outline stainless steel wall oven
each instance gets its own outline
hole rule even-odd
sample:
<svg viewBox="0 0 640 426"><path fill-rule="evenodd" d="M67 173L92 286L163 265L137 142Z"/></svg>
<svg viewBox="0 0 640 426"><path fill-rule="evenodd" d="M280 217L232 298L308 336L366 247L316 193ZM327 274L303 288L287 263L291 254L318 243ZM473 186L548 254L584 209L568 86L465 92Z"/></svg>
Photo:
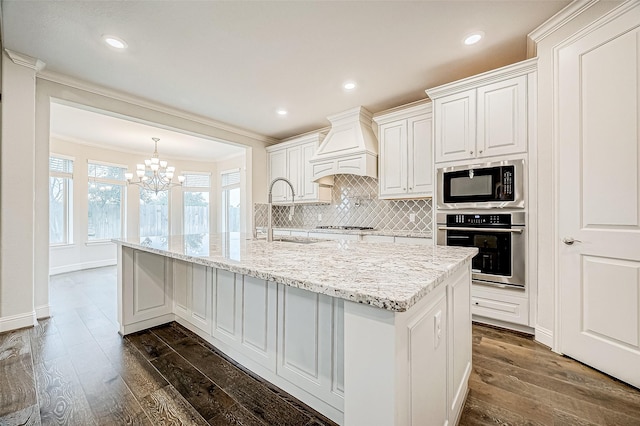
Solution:
<svg viewBox="0 0 640 426"><path fill-rule="evenodd" d="M436 218L438 224L437 243L441 245L478 247L479 253L472 259L472 278L474 283L504 287L525 289L525 260L526 246L525 211L508 212L496 210L485 213L438 213Z"/></svg>

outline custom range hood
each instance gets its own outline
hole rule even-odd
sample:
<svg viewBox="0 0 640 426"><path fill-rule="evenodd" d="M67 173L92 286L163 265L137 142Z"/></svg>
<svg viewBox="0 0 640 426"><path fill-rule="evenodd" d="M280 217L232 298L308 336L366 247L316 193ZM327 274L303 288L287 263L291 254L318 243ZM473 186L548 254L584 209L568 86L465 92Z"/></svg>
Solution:
<svg viewBox="0 0 640 426"><path fill-rule="evenodd" d="M377 168L378 142L372 130L372 114L363 107L358 107L327 117L331 124L331 129L310 161L312 172L312 178L315 182L324 177L339 174L352 174L377 178Z"/></svg>

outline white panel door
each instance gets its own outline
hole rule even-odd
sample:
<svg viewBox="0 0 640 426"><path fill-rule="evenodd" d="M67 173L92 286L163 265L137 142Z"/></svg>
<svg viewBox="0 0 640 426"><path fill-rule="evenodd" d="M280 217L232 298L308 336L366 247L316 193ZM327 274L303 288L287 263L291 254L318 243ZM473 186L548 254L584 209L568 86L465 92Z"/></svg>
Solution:
<svg viewBox="0 0 640 426"><path fill-rule="evenodd" d="M407 123L408 133L408 193L418 195L431 195L433 192L433 175L432 132L432 118L428 115L410 118Z"/></svg>
<svg viewBox="0 0 640 426"><path fill-rule="evenodd" d="M268 155L269 159L269 182L267 182L267 189L272 180L278 177L287 177L287 153L285 149L270 152ZM286 195L287 193L285 189L287 186L283 183L279 183L273 186L272 197L273 202L282 202L286 201Z"/></svg>
<svg viewBox="0 0 640 426"><path fill-rule="evenodd" d="M460 160L470 158L475 158L476 130L476 91L474 89L436 99L434 103L435 125L435 148L436 162L443 162Z"/></svg>
<svg viewBox="0 0 640 426"><path fill-rule="evenodd" d="M527 140L527 76L521 76L484 86L477 89L477 157L484 157L526 152Z"/></svg>
<svg viewBox="0 0 640 426"><path fill-rule="evenodd" d="M392 195L402 195L407 193L407 120L401 120L399 121L385 124L380 127L380 138L379 147L380 197Z"/></svg>
<svg viewBox="0 0 640 426"><path fill-rule="evenodd" d="M559 50L558 112L559 146L559 240L560 334L560 351L635 386L640 387L640 192L639 113L640 3L635 3L627 12Z"/></svg>

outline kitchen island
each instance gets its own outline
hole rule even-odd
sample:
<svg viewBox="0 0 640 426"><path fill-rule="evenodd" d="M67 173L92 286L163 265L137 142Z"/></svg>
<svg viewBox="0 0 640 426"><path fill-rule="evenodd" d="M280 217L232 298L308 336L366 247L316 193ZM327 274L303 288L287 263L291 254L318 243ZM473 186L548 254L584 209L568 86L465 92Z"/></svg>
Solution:
<svg viewBox="0 0 640 426"><path fill-rule="evenodd" d="M340 425L394 425L455 424L464 403L471 366L470 259L477 253L475 248L394 244L339 240L329 241L306 239L269 242L249 239L237 234L191 235L141 240L114 240L118 245L118 317L120 332L124 335L175 320L196 333L242 365L316 409Z"/></svg>

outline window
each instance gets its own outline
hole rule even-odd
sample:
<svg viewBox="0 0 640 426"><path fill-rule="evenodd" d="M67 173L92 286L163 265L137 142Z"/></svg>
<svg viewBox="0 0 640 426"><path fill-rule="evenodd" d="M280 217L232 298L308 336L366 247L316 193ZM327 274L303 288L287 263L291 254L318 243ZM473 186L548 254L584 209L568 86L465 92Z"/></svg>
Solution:
<svg viewBox="0 0 640 426"><path fill-rule="evenodd" d="M49 166L50 170L49 195L49 237L50 245L59 245L70 244L72 241L72 197L73 159L56 156L50 156Z"/></svg>
<svg viewBox="0 0 640 426"><path fill-rule="evenodd" d="M205 234L209 233L209 218L210 174L200 173L184 173L185 179L183 186L183 232L185 235L194 234Z"/></svg>
<svg viewBox="0 0 640 426"><path fill-rule="evenodd" d="M222 232L239 233L240 231L240 170L232 170L234 171L224 172L221 174L222 196Z"/></svg>
<svg viewBox="0 0 640 426"><path fill-rule="evenodd" d="M95 241L108 240L112 238L120 238L124 235L125 225L124 221L125 193L125 182L124 175L126 167L89 161L88 166L88 175L89 179L88 192L88 241Z"/></svg>
<svg viewBox="0 0 640 426"><path fill-rule="evenodd" d="M159 191L157 194L153 191L140 188L140 237L142 242L160 247L165 244L169 235L169 190Z"/></svg>

